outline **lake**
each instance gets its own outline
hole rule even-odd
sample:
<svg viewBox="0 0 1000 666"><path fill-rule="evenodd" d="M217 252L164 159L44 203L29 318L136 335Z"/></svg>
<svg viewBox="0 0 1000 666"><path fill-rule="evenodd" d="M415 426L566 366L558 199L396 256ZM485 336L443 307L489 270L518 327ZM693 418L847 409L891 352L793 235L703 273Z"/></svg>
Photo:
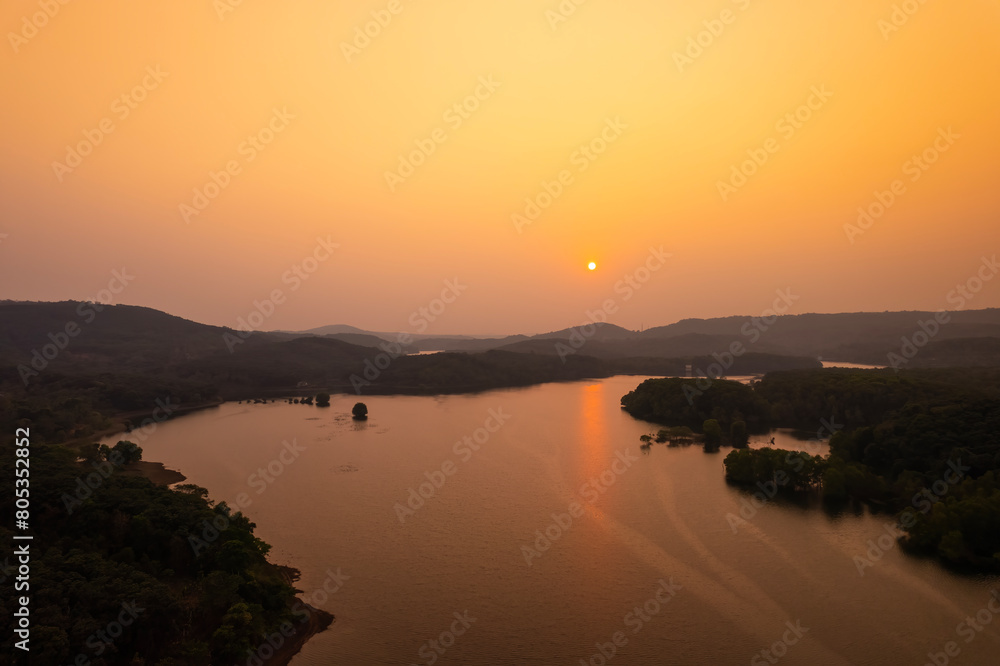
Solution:
<svg viewBox="0 0 1000 666"><path fill-rule="evenodd" d="M444 397L365 396L371 418L362 424L349 419L355 396L333 396L331 408L285 404L228 404L166 422L141 443L146 460L164 462L233 507L242 502L260 537L274 546L270 560L301 569L303 595L338 618L329 630L313 638L293 661L296 666L336 664L680 664L925 664L930 654L963 665L999 663L1000 627L988 606L997 578L955 576L931 561L904 556L886 532L892 518L863 512L833 515L806 503L757 499L724 483L723 453L655 445L644 455L638 437L658 428L624 414L618 401L644 377L613 378ZM825 453L821 441L800 442L782 431L753 439L761 447L774 435L777 446Z"/></svg>

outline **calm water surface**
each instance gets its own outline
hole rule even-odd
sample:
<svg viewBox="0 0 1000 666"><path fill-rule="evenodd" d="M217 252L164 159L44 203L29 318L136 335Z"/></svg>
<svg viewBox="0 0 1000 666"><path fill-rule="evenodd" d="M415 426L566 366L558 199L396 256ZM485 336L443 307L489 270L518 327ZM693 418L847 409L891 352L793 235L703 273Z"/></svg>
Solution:
<svg viewBox="0 0 1000 666"><path fill-rule="evenodd" d="M430 664L524 664L601 664L614 651L608 664L765 664L780 657L780 664L922 664L952 641L960 651L950 664L1000 664L1000 616L980 632L958 631L959 623L987 607L996 579L956 577L931 562L906 557L886 538L889 549L860 574L856 563L885 532L887 516L840 514L776 500L751 513L748 494L725 485L721 454L655 445L647 455L640 452L638 437L656 428L622 412L618 400L644 378L617 378L448 397L365 397L371 420L357 424L348 417L354 396L335 396L329 409L283 404L227 405L167 422L142 443L145 459L164 462L233 506L242 493L259 536L273 545L271 560L301 569L304 596L338 617L331 629L312 639L294 661L295 665ZM799 442L780 431L774 435L779 446L825 453L821 442ZM344 584L327 598L322 586L339 570ZM422 486L427 498L413 499L413 514L400 511ZM447 632L465 629L454 614L466 614L468 629L454 640ZM293 442L304 449L294 454L282 442ZM734 521L743 508L746 523Z"/></svg>

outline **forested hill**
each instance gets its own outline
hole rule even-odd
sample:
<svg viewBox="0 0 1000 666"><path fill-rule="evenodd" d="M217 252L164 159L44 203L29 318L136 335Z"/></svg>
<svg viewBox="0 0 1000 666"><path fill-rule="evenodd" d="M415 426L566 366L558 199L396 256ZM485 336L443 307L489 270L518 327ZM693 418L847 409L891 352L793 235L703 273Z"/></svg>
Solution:
<svg viewBox="0 0 1000 666"><path fill-rule="evenodd" d="M598 339L547 339L530 348L410 357L406 341L394 342L352 332L323 336L252 332L199 324L148 308L71 302L53 303L4 303L0 303L0 390L10 396L55 394L82 383L90 385L96 402L104 401L124 411L141 408L166 391L187 403L223 398L241 398L319 390L370 393L452 393L630 373L635 374L683 374L687 363L706 368L715 361L711 356L619 355L604 359L593 358L604 343ZM816 359L753 353L745 354L726 370L731 374L758 373L773 369L818 367Z"/></svg>

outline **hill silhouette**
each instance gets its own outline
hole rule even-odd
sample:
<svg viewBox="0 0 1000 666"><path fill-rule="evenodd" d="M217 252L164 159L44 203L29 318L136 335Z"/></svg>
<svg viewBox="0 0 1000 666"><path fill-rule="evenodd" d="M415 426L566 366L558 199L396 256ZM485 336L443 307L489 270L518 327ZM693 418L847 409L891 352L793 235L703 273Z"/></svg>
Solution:
<svg viewBox="0 0 1000 666"><path fill-rule="evenodd" d="M748 352L817 358L827 361L890 365L889 355L900 351L904 339L922 335L921 321L931 328L937 313L926 311L783 315L772 320L749 316L735 316L707 319L689 319L639 332L606 323L589 324L531 336L518 335L499 338L467 339L436 337L419 340L414 345L424 351L482 351L493 349L540 354L554 353L556 344L585 340L584 353L604 359L637 358L675 358L723 353L735 342L743 344ZM917 357L908 362L908 367L945 367L963 365L991 366L1000 365L1000 351L988 340L1000 340L1000 309L946 312L949 321L938 328ZM971 344L975 346L976 352L968 351Z"/></svg>
<svg viewBox="0 0 1000 666"><path fill-rule="evenodd" d="M900 351L902 339L920 330L918 322L932 320L934 313L918 312L787 315L761 325L751 318L691 319L637 333L608 323L571 328L539 335L498 338L425 338L406 348L379 335L355 329L317 335L303 332L252 332L197 323L147 307L73 302L22 302L0 301L0 382L6 390L31 387L32 383L60 378L129 377L129 385L140 385L144 378L190 388L186 393L205 396L207 386L223 398L250 397L324 388L334 391L446 393L623 374L685 374L689 364L698 373L727 358L735 342L743 350L724 365L725 375L756 374L771 370L819 367L818 359L887 365L887 354ZM912 367L1000 366L1000 309L958 312L906 365ZM416 349L424 349L430 340L455 349L448 354L406 355Z"/></svg>

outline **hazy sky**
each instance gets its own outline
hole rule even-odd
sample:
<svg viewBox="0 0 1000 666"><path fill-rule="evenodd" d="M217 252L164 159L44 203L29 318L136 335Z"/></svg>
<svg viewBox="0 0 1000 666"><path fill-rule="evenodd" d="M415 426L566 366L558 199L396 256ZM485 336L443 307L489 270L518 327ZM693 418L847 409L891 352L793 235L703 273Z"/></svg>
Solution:
<svg viewBox="0 0 1000 666"><path fill-rule="evenodd" d="M421 306L436 315L427 332L532 333L578 324L603 307L620 326L649 327L685 318L760 313L785 289L798 296L791 313L949 308L948 292L976 275L983 260L1000 250L1000 1L770 0L474 0L89 2L8 0L1 7L0 104L0 297L37 300L94 299L123 268L126 281L115 302L146 305L201 322L232 326L279 290L280 302L262 328L299 329L339 322L377 330L413 330ZM966 307L1000 306L1000 280L986 283ZM859 206L876 214L858 224Z"/></svg>

